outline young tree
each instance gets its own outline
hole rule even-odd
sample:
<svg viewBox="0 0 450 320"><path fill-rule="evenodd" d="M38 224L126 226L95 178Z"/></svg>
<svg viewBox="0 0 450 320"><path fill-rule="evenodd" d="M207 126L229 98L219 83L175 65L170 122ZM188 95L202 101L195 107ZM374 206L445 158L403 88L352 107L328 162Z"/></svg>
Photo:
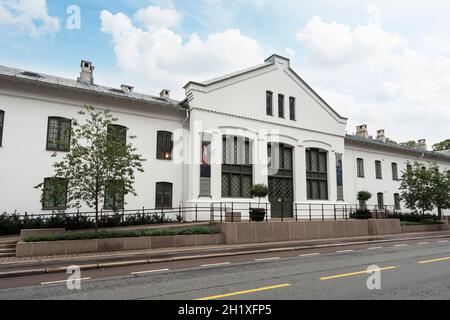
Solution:
<svg viewBox="0 0 450 320"><path fill-rule="evenodd" d="M450 139L448 139L433 145L433 150L435 151L439 151L450 150Z"/></svg>
<svg viewBox="0 0 450 320"><path fill-rule="evenodd" d="M434 205L438 210L439 218L442 219L442 210L449 209L450 207L450 177L449 173L445 172L440 172L438 167L435 162L430 166L431 183L433 191L432 200Z"/></svg>
<svg viewBox="0 0 450 320"><path fill-rule="evenodd" d="M424 215L426 210L427 211L434 209L433 200L433 194L434 190L431 177L432 175L432 170L423 166L422 164L415 162L411 169L403 171L402 175L400 188L401 192L401 199L404 201L407 208L416 211L419 209Z"/></svg>
<svg viewBox="0 0 450 320"><path fill-rule="evenodd" d="M67 191L67 208L80 208L82 203L95 210L96 230L98 230L100 206L103 200L113 198L113 211L124 205L124 196L128 194L137 195L134 188L135 172L144 172L142 164L145 160L138 154L132 144L127 143L127 129L119 126L114 126L118 119L114 118L110 111L96 111L92 106L86 106L84 111L78 113L86 118L83 123L79 123L77 119L72 119L70 131L71 135L70 150L61 160L54 163L54 178L65 179ZM134 139L134 136L129 136L128 139Z"/></svg>

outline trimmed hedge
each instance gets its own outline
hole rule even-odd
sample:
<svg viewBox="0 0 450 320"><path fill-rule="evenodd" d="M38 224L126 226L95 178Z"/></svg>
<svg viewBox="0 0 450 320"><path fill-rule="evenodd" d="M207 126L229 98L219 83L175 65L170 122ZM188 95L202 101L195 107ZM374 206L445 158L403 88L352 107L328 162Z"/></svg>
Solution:
<svg viewBox="0 0 450 320"><path fill-rule="evenodd" d="M218 229L213 227L187 227L189 228L169 229L151 229L132 231L111 231L89 232L67 233L43 235L33 235L29 236L24 239L25 242L61 241L68 240L85 240L102 239L123 238L127 238L157 236L191 235L210 234L217 234L221 232Z"/></svg>
<svg viewBox="0 0 450 320"><path fill-rule="evenodd" d="M38 215L32 216L15 212L11 214L6 213L0 214L0 236L11 235L18 235L22 229L41 229L64 228L69 231L74 230L92 229L95 228L95 218L82 215L67 215L63 213L58 213L44 218ZM177 222L172 219L168 218L163 214L149 214L137 213L132 215L115 214L101 217L99 221L99 228L108 228L160 224Z"/></svg>

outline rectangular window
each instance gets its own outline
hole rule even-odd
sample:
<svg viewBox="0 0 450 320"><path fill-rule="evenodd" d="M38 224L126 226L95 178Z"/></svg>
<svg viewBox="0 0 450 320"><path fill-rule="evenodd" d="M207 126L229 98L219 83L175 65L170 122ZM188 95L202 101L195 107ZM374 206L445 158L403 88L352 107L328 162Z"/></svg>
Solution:
<svg viewBox="0 0 450 320"><path fill-rule="evenodd" d="M48 119L47 142L46 149L50 151L60 151L65 152L70 151L71 124L71 120L65 118L59 117L49 117Z"/></svg>
<svg viewBox="0 0 450 320"><path fill-rule="evenodd" d="M294 97L290 97L289 102L290 120L295 121L296 119L296 99Z"/></svg>
<svg viewBox="0 0 450 320"><path fill-rule="evenodd" d="M266 114L270 116L273 116L273 93L271 91L267 91L266 94Z"/></svg>
<svg viewBox="0 0 450 320"><path fill-rule="evenodd" d="M306 164L307 186L307 196L308 200L328 200L328 173L327 156L327 152L317 149L306 149Z"/></svg>
<svg viewBox="0 0 450 320"><path fill-rule="evenodd" d="M44 185L43 196L42 200L43 210L65 210L67 205L67 180L60 178L44 178Z"/></svg>
<svg viewBox="0 0 450 320"><path fill-rule="evenodd" d="M360 178L364 178L365 176L364 164L364 160L360 158L358 158L357 161L357 176Z"/></svg>
<svg viewBox="0 0 450 320"><path fill-rule="evenodd" d="M410 173L411 173L413 169L412 165L409 165L408 163L407 168L407 172Z"/></svg>
<svg viewBox="0 0 450 320"><path fill-rule="evenodd" d="M106 184L105 193L105 198L104 209L108 210L112 210L115 211L120 209L124 209L124 196L125 194L124 185L123 181L110 181Z"/></svg>
<svg viewBox="0 0 450 320"><path fill-rule="evenodd" d="M109 125L107 134L109 138L116 142L121 144L126 145L127 141L127 134L128 128L120 125L114 125Z"/></svg>
<svg viewBox="0 0 450 320"><path fill-rule="evenodd" d="M200 196L204 196L209 197L211 196L211 140L212 138L210 134L202 134L201 156L200 173Z"/></svg>
<svg viewBox="0 0 450 320"><path fill-rule="evenodd" d="M395 195L394 193L394 200L395 210L401 210L401 205L400 196L397 192Z"/></svg>
<svg viewBox="0 0 450 320"><path fill-rule="evenodd" d="M378 193L377 196L378 210L383 210L384 208L384 194L382 193Z"/></svg>
<svg viewBox="0 0 450 320"><path fill-rule="evenodd" d="M251 198L251 189L253 185L253 176L252 153L251 149L252 145L249 139L240 137L228 136L224 136L223 143L223 154L222 177L222 197L227 198Z"/></svg>
<svg viewBox="0 0 450 320"><path fill-rule="evenodd" d="M380 161L375 161L375 167L376 179L382 179L382 162Z"/></svg>
<svg viewBox="0 0 450 320"><path fill-rule="evenodd" d="M170 132L162 131L158 131L157 134L157 159L162 160L172 160L173 154L173 134Z"/></svg>
<svg viewBox="0 0 450 320"><path fill-rule="evenodd" d="M4 118L5 112L1 110L0 111L0 148L2 145L3 132L4 122Z"/></svg>
<svg viewBox="0 0 450 320"><path fill-rule="evenodd" d="M280 94L278 96L278 114L280 118L284 118L285 117L284 110L284 95Z"/></svg>
<svg viewBox="0 0 450 320"><path fill-rule="evenodd" d="M337 200L340 201L344 201L344 197L343 170L343 155L340 153L336 153L336 166L337 186Z"/></svg>
<svg viewBox="0 0 450 320"><path fill-rule="evenodd" d="M392 178L394 181L398 181L399 180L398 175L398 167L397 163L392 163Z"/></svg>
<svg viewBox="0 0 450 320"><path fill-rule="evenodd" d="M156 184L156 198L155 202L157 210L158 209L170 209L174 206L172 206L172 202L173 184L171 183L161 182Z"/></svg>

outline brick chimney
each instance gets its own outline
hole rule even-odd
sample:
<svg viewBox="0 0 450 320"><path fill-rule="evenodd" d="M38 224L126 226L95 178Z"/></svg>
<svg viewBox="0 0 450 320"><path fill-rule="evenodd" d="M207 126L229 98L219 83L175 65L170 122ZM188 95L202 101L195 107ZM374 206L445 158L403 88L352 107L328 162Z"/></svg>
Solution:
<svg viewBox="0 0 450 320"><path fill-rule="evenodd" d="M368 129L366 124L355 127L357 128L356 129L356 136L368 139Z"/></svg>
<svg viewBox="0 0 450 320"><path fill-rule="evenodd" d="M166 99L170 98L170 90L164 89L160 92L160 97L163 98L168 98Z"/></svg>
<svg viewBox="0 0 450 320"><path fill-rule="evenodd" d="M121 85L121 89L124 93L128 93L133 92L134 88L133 86L123 84Z"/></svg>
<svg viewBox="0 0 450 320"><path fill-rule="evenodd" d="M418 150L422 151L426 151L428 150L427 148L427 144L426 139L420 139L422 140L418 140L417 147Z"/></svg>
<svg viewBox="0 0 450 320"><path fill-rule="evenodd" d="M93 73L94 69L95 69L91 62L83 60L81 62L81 69L80 76L77 80L78 82L86 84L94 84L94 80Z"/></svg>
<svg viewBox="0 0 450 320"><path fill-rule="evenodd" d="M386 138L385 131L384 129L381 129L377 131L377 140L382 142L386 142Z"/></svg>

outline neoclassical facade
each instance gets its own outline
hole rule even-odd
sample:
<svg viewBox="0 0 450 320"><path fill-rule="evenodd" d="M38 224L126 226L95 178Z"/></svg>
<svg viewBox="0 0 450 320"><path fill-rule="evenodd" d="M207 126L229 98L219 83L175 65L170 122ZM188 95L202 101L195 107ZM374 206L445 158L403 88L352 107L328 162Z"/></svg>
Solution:
<svg viewBox="0 0 450 320"><path fill-rule="evenodd" d="M427 151L425 146L410 148L386 142L384 131L380 130L375 139L369 137L366 126L358 127L356 135L347 135L347 119L340 115L291 69L289 59L274 54L260 65L202 83L190 82L185 86L186 97L182 102L171 99L169 90L163 90L157 97L134 92L132 86L124 85L119 88L109 88L94 83L92 63L82 61L80 77L73 80L0 66L0 211L39 212L65 209L64 198L54 199L49 196L40 204L40 192L32 187L44 182L49 191L58 181L52 177L52 154L56 151L58 159L68 151L68 137L62 134L84 104L99 109L110 109L118 119L117 128L137 137L132 143L147 161L144 165L145 173L138 174L135 185L138 196L108 196L104 204L105 209L120 206L128 209L149 208L171 208L226 203L246 205L253 200L249 192L255 183L269 186L270 196L263 200L264 205L270 206L272 216L294 216L295 205L349 205L357 203L356 197L357 191L368 190L374 195L369 205L391 205L402 210L399 191L401 172L414 161L436 161L442 170L450 171L450 158L448 154Z"/></svg>

